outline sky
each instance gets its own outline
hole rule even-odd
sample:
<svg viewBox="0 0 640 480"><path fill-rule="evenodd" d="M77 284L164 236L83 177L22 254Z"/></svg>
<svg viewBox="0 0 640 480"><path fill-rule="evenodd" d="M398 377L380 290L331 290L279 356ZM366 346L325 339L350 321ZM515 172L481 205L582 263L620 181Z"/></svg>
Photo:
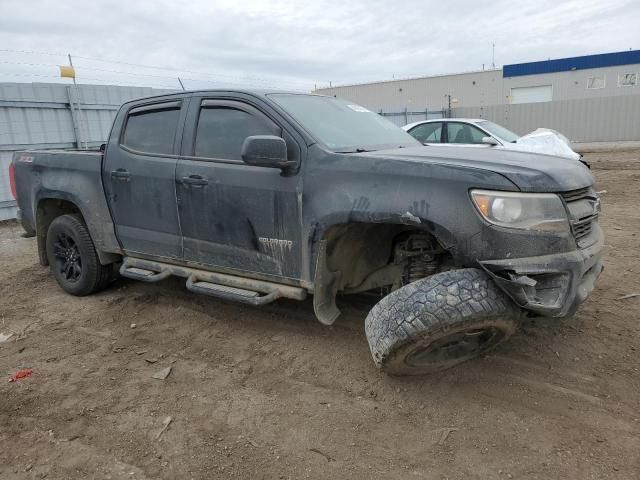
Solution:
<svg viewBox="0 0 640 480"><path fill-rule="evenodd" d="M77 82L179 88L178 76L187 89L234 86L274 88L307 91L322 87L410 77L472 71L491 67L493 43L497 68L506 64L635 49L640 49L640 4L637 0L501 1L485 2L465 0L436 1L426 0L316 0L310 1L206 0L179 1L87 0L0 0L0 82L70 82L59 78L58 65L67 64L69 52L77 72Z"/></svg>

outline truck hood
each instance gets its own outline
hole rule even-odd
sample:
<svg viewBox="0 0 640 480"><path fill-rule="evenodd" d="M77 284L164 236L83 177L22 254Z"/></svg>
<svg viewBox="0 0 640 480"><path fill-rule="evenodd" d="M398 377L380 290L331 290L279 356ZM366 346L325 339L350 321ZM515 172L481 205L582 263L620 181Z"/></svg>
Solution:
<svg viewBox="0 0 640 480"><path fill-rule="evenodd" d="M594 180L588 168L578 161L569 161L565 158L541 153L512 151L488 147L458 147L420 146L418 147L388 149L356 154L381 160L385 158L410 162L424 162L454 165L460 167L488 170L506 177L522 191L529 192L560 192L574 190L591 186Z"/></svg>

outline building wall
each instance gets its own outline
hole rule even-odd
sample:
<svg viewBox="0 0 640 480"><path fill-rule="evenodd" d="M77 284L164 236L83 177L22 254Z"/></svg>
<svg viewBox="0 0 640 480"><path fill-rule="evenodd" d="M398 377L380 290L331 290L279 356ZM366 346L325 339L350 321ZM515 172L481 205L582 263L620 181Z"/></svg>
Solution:
<svg viewBox="0 0 640 480"><path fill-rule="evenodd" d="M503 78L501 69L457 74L336 87L316 90L317 93L345 98L375 111L439 109L448 109L448 94L455 98L454 107L474 107L509 104L512 88L547 85L551 85L553 92L552 101L634 95L640 95L640 64L629 65ZM618 77L625 73L637 73L638 85L631 87L618 87ZM605 87L600 89L587 89L588 78L599 75L605 79Z"/></svg>
<svg viewBox="0 0 640 480"><path fill-rule="evenodd" d="M316 93L344 98L376 111L382 110L387 111L408 109L409 110L440 110L448 107L448 99L445 95L451 95L457 99L460 106L492 105L501 103L502 89L502 70L489 70L485 71L467 73L382 82L367 84L337 87L317 90Z"/></svg>
<svg viewBox="0 0 640 480"><path fill-rule="evenodd" d="M170 92L172 90L165 90L137 87L90 85L39 84L0 83L0 220L14 218L16 211L15 202L10 192L8 169L14 151L30 148L75 148L79 142L82 147L97 147L107 139L112 122L121 104L131 99Z"/></svg>
<svg viewBox="0 0 640 480"><path fill-rule="evenodd" d="M640 51L617 53L505 66L505 70L495 70L382 82L321 89L317 93L341 97L363 105L400 125L420 119L406 113L428 110L442 110L443 115L449 114L448 94L452 96L451 117L478 117L490 119L522 135L541 127L552 128L561 132L573 141L593 142L602 141L640 141L640 63L619 65L625 58L637 62L640 57ZM625 74L636 74L635 86L619 86L619 78ZM602 88L587 88L591 77L602 78ZM525 87L543 87L549 85L551 90L544 88L522 91L515 95L513 89ZM504 73L512 75L505 78Z"/></svg>
<svg viewBox="0 0 640 480"><path fill-rule="evenodd" d="M503 78L502 85L503 101L498 103L509 103L509 97L511 88L527 86L552 85L553 91L553 101L580 99L589 99L603 97L634 95L640 95L640 83L632 87L618 87L618 76L627 73L636 73L640 82L640 64L629 65L551 73L545 74L520 76ZM588 78L594 76L605 77L605 87L600 89L587 89ZM476 106L474 105L460 105L464 106Z"/></svg>

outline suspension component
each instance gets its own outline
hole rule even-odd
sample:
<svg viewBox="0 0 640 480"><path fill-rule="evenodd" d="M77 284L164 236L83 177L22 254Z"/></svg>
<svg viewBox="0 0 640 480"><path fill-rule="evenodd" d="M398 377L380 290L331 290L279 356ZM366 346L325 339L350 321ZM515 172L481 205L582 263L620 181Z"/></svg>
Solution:
<svg viewBox="0 0 640 480"><path fill-rule="evenodd" d="M431 235L424 233L412 233L396 242L394 260L397 263L405 263L405 266L399 287L437 273L439 268L441 248Z"/></svg>

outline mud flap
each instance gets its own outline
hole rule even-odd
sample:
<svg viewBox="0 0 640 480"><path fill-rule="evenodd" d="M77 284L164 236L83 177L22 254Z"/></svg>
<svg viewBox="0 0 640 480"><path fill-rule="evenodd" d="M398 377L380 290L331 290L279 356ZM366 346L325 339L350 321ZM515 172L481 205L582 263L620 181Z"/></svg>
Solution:
<svg viewBox="0 0 640 480"><path fill-rule="evenodd" d="M326 240L319 241L319 248L316 267L314 294L314 309L317 319L322 323L326 325L332 325L341 313L337 307L335 302L340 272L332 272L328 270L326 259Z"/></svg>

